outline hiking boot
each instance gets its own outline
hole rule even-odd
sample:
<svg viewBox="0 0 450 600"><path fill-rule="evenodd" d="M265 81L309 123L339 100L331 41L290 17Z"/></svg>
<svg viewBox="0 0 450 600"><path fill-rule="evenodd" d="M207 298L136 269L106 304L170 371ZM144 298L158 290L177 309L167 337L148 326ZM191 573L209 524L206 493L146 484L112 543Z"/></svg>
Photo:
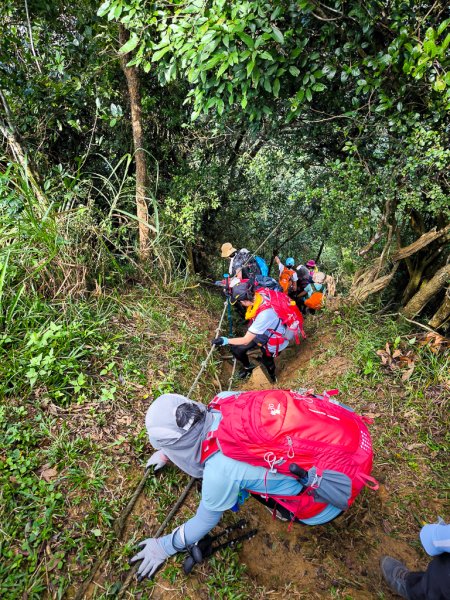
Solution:
<svg viewBox="0 0 450 600"><path fill-rule="evenodd" d="M261 363L260 366L262 369L264 373L271 383L275 384L276 382L277 384L277 378L275 374L276 373L271 373L263 363Z"/></svg>
<svg viewBox="0 0 450 600"><path fill-rule="evenodd" d="M289 521L289 519L283 516L282 515L279 510L275 510L275 513L274 514L274 509L268 506L265 506L266 510L269 511L272 517L275 514L275 518L278 520L285 522Z"/></svg>
<svg viewBox="0 0 450 600"><path fill-rule="evenodd" d="M407 600L408 596L406 588L406 577L410 572L402 562L389 556L383 556L380 561L380 565L383 576L385 580L391 589L394 592L403 598Z"/></svg>
<svg viewBox="0 0 450 600"><path fill-rule="evenodd" d="M251 375L255 367L254 365L249 366L251 367L246 367L240 370L236 375L237 379L243 380L248 379Z"/></svg>

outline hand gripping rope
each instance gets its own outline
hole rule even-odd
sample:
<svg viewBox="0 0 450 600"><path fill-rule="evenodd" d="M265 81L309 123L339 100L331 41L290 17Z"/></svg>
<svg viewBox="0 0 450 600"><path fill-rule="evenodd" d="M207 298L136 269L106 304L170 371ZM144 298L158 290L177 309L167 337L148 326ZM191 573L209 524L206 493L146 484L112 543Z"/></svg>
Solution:
<svg viewBox="0 0 450 600"><path fill-rule="evenodd" d="M114 522L113 528L115 536L108 541L105 545L97 560L94 564L88 576L84 581L73 598L73 600L83 600L90 585L96 573L112 549L113 545L120 539L123 533L127 519L132 511L137 500L142 492L149 475L154 470L147 468L128 503L119 516ZM191 477L188 483L182 492L179 498L163 522L152 537L159 537L164 531L171 520L185 501L195 481L195 477ZM187 396L189 398L196 387L212 356L216 346L212 346L208 352L207 356L201 364L200 369L188 392ZM124 597L125 593L134 577L138 564L131 569L115 599L119 600ZM227 302L226 301L214 336L218 338L225 315L227 311ZM236 364L236 360L234 360L232 374L229 381L229 390L231 387Z"/></svg>

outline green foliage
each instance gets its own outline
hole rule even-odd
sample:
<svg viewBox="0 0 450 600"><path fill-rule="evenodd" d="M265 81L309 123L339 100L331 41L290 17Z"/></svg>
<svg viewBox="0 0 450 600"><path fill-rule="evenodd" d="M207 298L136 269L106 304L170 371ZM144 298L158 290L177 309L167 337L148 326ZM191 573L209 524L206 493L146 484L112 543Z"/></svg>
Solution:
<svg viewBox="0 0 450 600"><path fill-rule="evenodd" d="M339 83L346 93L339 96L347 117L353 117L369 98L376 111L401 111L404 105L403 98L412 79L423 83L421 91L431 98L436 93L435 102L448 108L450 98L447 47L449 43L448 21L439 21L440 9L426 4L417 9L407 3L396 3L385 13L380 2L373 0L362 7L359 2L335 3L333 8L307 1L294 4L281 1L270 3L257 0L234 4L216 0L206 5L195 0L180 4L129 2L125 0L105 0L97 14L119 21L133 32L122 52L135 51L130 64L140 65L148 73L156 62L161 83L166 84L178 78L186 79L192 88L187 97L193 101L192 120L214 108L219 116L226 112L244 111L251 120L260 120L276 114L277 100L281 100L282 118L289 121L299 116L323 94L325 105L331 100Z"/></svg>

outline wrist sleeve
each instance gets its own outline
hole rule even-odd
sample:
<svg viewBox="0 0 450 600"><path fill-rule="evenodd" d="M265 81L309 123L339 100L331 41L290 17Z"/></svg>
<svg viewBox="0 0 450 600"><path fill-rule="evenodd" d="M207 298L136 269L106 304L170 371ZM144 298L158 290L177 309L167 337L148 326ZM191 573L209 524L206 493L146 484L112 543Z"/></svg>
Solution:
<svg viewBox="0 0 450 600"><path fill-rule="evenodd" d="M217 525L223 513L222 511L213 511L206 508L201 501L195 516L189 520L182 526L184 530L184 543L183 536L179 528L169 534L158 539L166 553L170 556L184 549L188 546L198 541Z"/></svg>

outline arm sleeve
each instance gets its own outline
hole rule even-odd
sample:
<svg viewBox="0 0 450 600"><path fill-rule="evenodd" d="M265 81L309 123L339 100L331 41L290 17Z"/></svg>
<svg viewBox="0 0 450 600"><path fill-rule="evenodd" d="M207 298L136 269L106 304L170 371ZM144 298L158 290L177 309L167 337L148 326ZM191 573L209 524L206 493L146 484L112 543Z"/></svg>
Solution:
<svg viewBox="0 0 450 600"><path fill-rule="evenodd" d="M283 271L284 269L284 264L280 262L278 264L280 276Z"/></svg>
<svg viewBox="0 0 450 600"><path fill-rule="evenodd" d="M183 534L180 527L170 534L159 538L159 541L168 555L172 555L184 549L188 546L198 541L202 538L212 529L218 524L223 513L222 511L215 511L207 509L201 501L199 506L195 515L182 526L184 530L184 544L183 541Z"/></svg>

